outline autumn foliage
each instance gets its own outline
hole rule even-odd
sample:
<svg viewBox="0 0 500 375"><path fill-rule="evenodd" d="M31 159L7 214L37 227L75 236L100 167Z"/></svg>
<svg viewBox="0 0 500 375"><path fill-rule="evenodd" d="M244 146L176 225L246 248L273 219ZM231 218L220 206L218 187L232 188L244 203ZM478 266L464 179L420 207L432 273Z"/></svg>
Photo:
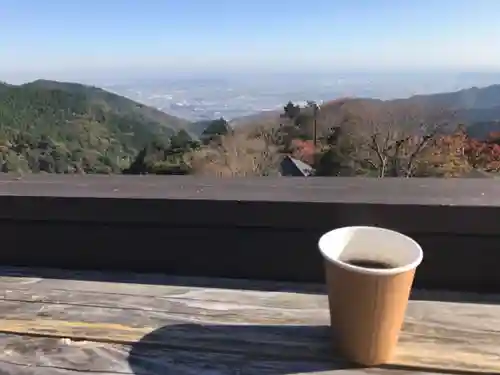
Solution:
<svg viewBox="0 0 500 375"><path fill-rule="evenodd" d="M496 172L500 171L500 145L494 142L490 139L483 141L472 139L468 139L465 145L465 153L468 157L473 168L480 168L489 172Z"/></svg>
<svg viewBox="0 0 500 375"><path fill-rule="evenodd" d="M427 169L434 169L435 174L450 177L459 176L473 169L477 169L489 172L500 172L500 134L496 133L490 134L488 138L484 140L474 139L468 135L465 128L460 126L454 133L437 137L427 153L423 157L423 161L426 165Z"/></svg>
<svg viewBox="0 0 500 375"><path fill-rule="evenodd" d="M345 107L349 102L326 103L320 111L313 101L303 108L290 102L284 107L279 126L273 127L257 126L246 128L239 128L208 142L184 156L184 163L190 167L190 173L223 176L248 176L279 175L279 165L284 155L289 155L314 167L318 176L347 176L388 177L451 177L474 176L468 173L475 169L484 172L500 172L500 132L492 133L485 139L476 139L469 136L465 127L459 126L453 133L448 131L454 126L449 113L440 111L420 114L418 108L379 108L375 105L361 105L356 101L351 101L351 107Z"/></svg>
<svg viewBox="0 0 500 375"><path fill-rule="evenodd" d="M470 137L463 126L459 126L453 133L444 135L435 134L415 156L415 160L412 164L411 176L416 177L460 177L475 169L487 172L500 172L500 133L491 133L486 140L481 140ZM314 147L313 141L294 139L291 144L292 156L310 164L315 165L315 158L321 151L319 147ZM404 147L411 149L414 142L413 138L405 138ZM398 163L403 164L409 159L404 155L399 155ZM355 152L358 154L362 151L362 147ZM416 143L422 145L417 136ZM352 156L359 159L360 155L353 155Z"/></svg>

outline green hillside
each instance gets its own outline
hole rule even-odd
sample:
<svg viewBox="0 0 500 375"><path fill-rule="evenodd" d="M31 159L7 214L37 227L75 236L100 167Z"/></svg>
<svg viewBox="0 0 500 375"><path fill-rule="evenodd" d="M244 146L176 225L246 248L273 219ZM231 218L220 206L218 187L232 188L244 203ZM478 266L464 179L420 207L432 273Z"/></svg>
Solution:
<svg viewBox="0 0 500 375"><path fill-rule="evenodd" d="M81 172L92 173L105 173L116 172L127 166L144 145L155 140L165 140L182 129L190 126L189 122L135 102L131 100L98 88L77 84L41 80L19 86L8 85L0 83L0 171L12 171L70 173Z"/></svg>
<svg viewBox="0 0 500 375"><path fill-rule="evenodd" d="M61 82L42 80L38 80L21 86L23 88L32 88L50 90L60 90L71 93L85 95L87 100L95 105L100 105L115 113L123 116L132 117L148 122L156 122L160 124L173 129L177 131L190 125L189 121L167 114L161 111L116 94L104 90L99 88L75 83Z"/></svg>

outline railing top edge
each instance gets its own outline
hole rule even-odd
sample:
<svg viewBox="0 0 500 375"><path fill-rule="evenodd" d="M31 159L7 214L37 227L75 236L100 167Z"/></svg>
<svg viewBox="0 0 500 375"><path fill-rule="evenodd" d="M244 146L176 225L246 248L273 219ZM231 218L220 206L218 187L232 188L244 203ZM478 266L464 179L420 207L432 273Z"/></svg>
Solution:
<svg viewBox="0 0 500 375"><path fill-rule="evenodd" d="M88 198L168 200L202 200L252 202L279 202L392 205L485 206L500 207L500 182L495 179L408 179L386 178L382 179L364 178L275 178L268 177L250 178L204 178L189 176L112 176L86 175L82 176L62 175L29 175L21 177L7 174L0 174L0 197Z"/></svg>

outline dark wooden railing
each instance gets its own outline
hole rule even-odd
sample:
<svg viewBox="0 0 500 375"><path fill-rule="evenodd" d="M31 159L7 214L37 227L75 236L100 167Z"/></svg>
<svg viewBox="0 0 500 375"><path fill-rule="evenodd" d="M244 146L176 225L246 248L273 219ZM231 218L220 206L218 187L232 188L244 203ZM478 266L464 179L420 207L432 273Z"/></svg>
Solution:
<svg viewBox="0 0 500 375"><path fill-rule="evenodd" d="M214 179L185 176L88 176L32 175L21 177L0 174L0 264L35 267L54 267L72 269L103 269L188 275L312 282L323 281L322 261L317 249L317 239L327 230L348 225L374 225L395 229L414 237L424 247L425 259L418 272L416 282L418 287L486 291L500 290L500 182L494 179L448 179L279 178Z"/></svg>

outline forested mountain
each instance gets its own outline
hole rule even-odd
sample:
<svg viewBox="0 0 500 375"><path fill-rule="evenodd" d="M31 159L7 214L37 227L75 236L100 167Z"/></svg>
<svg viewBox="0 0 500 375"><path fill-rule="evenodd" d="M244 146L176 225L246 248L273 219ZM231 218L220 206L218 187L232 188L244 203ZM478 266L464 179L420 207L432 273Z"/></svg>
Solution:
<svg viewBox="0 0 500 375"><path fill-rule="evenodd" d="M74 83L62 82L43 80L39 80L20 86L23 89L30 88L46 90L59 90L75 94L84 95L87 101L95 105L100 105L112 112L119 115L140 119L144 121L157 123L173 129L174 131L178 131L187 127L191 124L189 121L167 114L159 110L134 101L125 97L106 91L100 88Z"/></svg>
<svg viewBox="0 0 500 375"><path fill-rule="evenodd" d="M39 171L63 173L86 172L106 173L117 172L126 167L144 145L156 140L163 142L182 129L189 129L189 122L97 88L78 84L40 80L27 84L16 86L0 83L0 170L5 172L10 171Z"/></svg>

